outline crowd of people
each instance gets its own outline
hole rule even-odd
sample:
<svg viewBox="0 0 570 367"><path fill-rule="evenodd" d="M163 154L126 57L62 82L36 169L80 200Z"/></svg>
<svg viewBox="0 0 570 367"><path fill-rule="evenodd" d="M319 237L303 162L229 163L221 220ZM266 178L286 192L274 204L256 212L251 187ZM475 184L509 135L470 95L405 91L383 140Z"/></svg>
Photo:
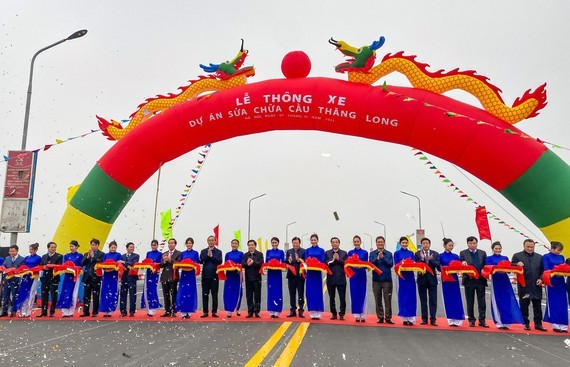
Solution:
<svg viewBox="0 0 570 367"><path fill-rule="evenodd" d="M385 237L376 237L376 249L369 253L361 247L361 239L357 234L352 241L353 249L347 252L340 248L340 238L331 237L329 251L320 247L318 235L310 236L310 246L302 249L300 237L292 238L292 248L285 251L279 248L279 238L271 238L271 248L264 254L257 250L257 242L249 239L246 252L240 252L238 239L231 240L231 250L223 257L215 236L207 237L207 247L199 253L194 249L194 240L190 237L185 240L186 251L177 251L177 241L171 237L164 252L158 251L159 241L151 241L151 249L142 262L132 242L126 244L126 252L120 255L116 241L109 242L106 254L100 250L100 240L92 239L88 253L80 254L78 241L70 241L70 253L60 255L54 242L47 243L48 253L40 257L37 253L39 244L29 245L29 257L21 257L17 244L10 246L8 258L0 259L3 276L2 311L0 317L30 317L35 304L39 280L41 284L41 311L38 317L54 316L56 309L61 309L63 317L72 317L76 311L80 281L84 284L82 317L112 317L119 304L120 316L134 316L137 308L137 280L144 279L140 306L150 317L164 307L161 317L174 317L179 313L184 320L196 313L198 306L197 276L201 276L202 300L202 317L218 317L219 282L223 280L223 307L227 317L240 316L244 282L247 304L246 318L260 318L262 275L267 277L267 310L273 319L281 316L284 304L282 274L286 273L290 307L286 317L305 318L305 308L312 319L322 319L324 308L323 275L329 296L331 320L345 320L347 283L351 302L351 312L356 322L365 322L367 311L367 271L372 271L372 290L375 300L377 323L394 324L392 315L393 271L397 274L397 293L398 315L407 327L416 323L417 295L420 301L421 325L438 326L437 320L439 273L445 315L450 326L457 327L463 324L465 316L458 274L462 276L469 327L487 327L485 289L490 281L492 316L495 326L506 331L511 324L523 324L525 330L530 330L529 308L532 303L534 328L544 332L543 320L549 322L554 332L568 332L568 292L562 267L570 264L561 254L564 245L552 241L550 253L543 256L535 252L535 241L526 238L522 250L509 259L501 254L503 248L499 242L493 242L491 255L478 248L478 239L472 236L467 238L467 249L455 254L452 239L443 239L444 252L439 253L431 249L431 240L425 237L421 241L421 249L414 253L408 247L408 238L400 237L398 250L393 253L385 249ZM508 273L517 275L518 303ZM543 288L546 288L546 310L543 318L541 304ZM161 282L164 306L160 304L158 286ZM549 271L549 277L543 284L543 276ZM479 309L475 314L475 300Z"/></svg>

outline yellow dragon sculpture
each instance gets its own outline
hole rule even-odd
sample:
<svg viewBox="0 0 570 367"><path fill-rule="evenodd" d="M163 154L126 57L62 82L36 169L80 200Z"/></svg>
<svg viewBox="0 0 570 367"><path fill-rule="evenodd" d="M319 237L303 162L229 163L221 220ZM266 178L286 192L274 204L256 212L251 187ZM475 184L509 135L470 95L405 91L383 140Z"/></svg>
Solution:
<svg viewBox="0 0 570 367"><path fill-rule="evenodd" d="M156 97L147 99L144 103L140 104L135 112L130 115L130 119L127 126L123 127L120 122L113 120L110 122L99 116L97 116L99 126L103 134L109 140L120 140L135 128L142 123L153 116L174 106L187 101L200 95L207 92L216 92L221 90L228 89L247 84L247 78L255 75L255 70L253 66L243 67L242 66L249 51L244 49L244 42L242 38L241 48L238 53L232 60L219 64L199 65L205 72L213 74L206 76L199 76L197 80L192 80L189 85L180 87L181 92L177 94L159 95Z"/></svg>
<svg viewBox="0 0 570 367"><path fill-rule="evenodd" d="M337 65L335 71L342 73L348 73L348 80L355 83L372 84L381 78L393 72L398 72L406 76L414 88L424 89L439 94L452 90L458 89L468 92L478 99L486 111L511 125L528 118L538 116L538 111L546 106L546 83L540 86L535 91L527 90L522 97L516 99L511 107L507 106L500 95L501 90L489 82L487 77L478 75L473 70L463 71L457 69L447 72L442 70L435 72L427 71L428 64L417 62L414 56L405 56L402 51L393 55L389 54L383 57L380 64L373 67L377 51L384 43L384 37L380 37L379 41L375 41L369 46L364 46L356 48L343 41L337 41L332 38L328 41L347 57L347 62Z"/></svg>

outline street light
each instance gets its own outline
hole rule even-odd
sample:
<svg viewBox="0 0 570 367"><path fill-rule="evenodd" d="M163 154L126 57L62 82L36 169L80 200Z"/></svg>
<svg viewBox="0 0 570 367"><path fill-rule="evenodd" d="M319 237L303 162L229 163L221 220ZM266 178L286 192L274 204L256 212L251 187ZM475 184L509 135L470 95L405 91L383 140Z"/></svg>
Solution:
<svg viewBox="0 0 570 367"><path fill-rule="evenodd" d="M307 233L303 234L301 238L301 242L304 243L304 239L306 235L307 237L309 234L310 233Z"/></svg>
<svg viewBox="0 0 570 367"><path fill-rule="evenodd" d="M370 240L370 250L372 251L373 248L372 243L372 235L368 234L369 233L364 233L364 235L368 236Z"/></svg>
<svg viewBox="0 0 570 367"><path fill-rule="evenodd" d="M400 191L401 193L409 196L414 197L418 200L419 216L419 229L422 229L421 216L421 202L419 197L415 195L402 191Z"/></svg>
<svg viewBox="0 0 570 367"><path fill-rule="evenodd" d="M24 123L21 150L25 150L26 146L28 125L30 110L32 90L33 70L36 57L42 52L60 44L67 41L82 37L89 31L85 30L81 30L72 34L66 38L54 43L39 50L33 55L30 66L29 81L27 93L27 98L26 102Z"/></svg>
<svg viewBox="0 0 570 367"><path fill-rule="evenodd" d="M387 239L386 234L386 225L382 223L377 221L373 221L373 222L382 226L383 226L384 236L384 237L387 242L386 237Z"/></svg>
<svg viewBox="0 0 570 367"><path fill-rule="evenodd" d="M266 195L266 193L264 193L249 200L248 211L248 236L247 240L249 241L251 239L250 236L250 232L251 214L251 204L253 200L260 198Z"/></svg>
<svg viewBox="0 0 570 367"><path fill-rule="evenodd" d="M294 225L292 224L298 223L295 221L293 222L292 222L286 225L286 234L285 245L284 243L285 250L288 250L289 243L288 242L288 230L289 226Z"/></svg>
<svg viewBox="0 0 570 367"><path fill-rule="evenodd" d="M27 138L27 134L30 111L32 88L33 73L35 60L38 55L44 51L49 49L69 40L72 40L84 36L89 31L85 30L81 30L72 34L66 38L56 42L37 51L33 56L30 65L29 81L28 85L24 122L22 138L21 149L23 152L26 148ZM11 245L15 245L17 242L18 233L13 232L15 233L11 233L10 242Z"/></svg>

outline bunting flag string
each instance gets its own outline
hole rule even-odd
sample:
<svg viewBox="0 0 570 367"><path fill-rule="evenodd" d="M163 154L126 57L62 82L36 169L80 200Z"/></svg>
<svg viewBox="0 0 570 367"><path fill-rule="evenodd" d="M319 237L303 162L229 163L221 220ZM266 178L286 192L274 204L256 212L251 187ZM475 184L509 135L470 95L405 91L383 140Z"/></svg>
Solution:
<svg viewBox="0 0 570 367"><path fill-rule="evenodd" d="M476 201L454 184L448 177L443 174L441 170L436 167L423 152L415 148L412 148L412 152L414 152L414 156L420 160L425 161L424 165L428 166L431 171L444 183L456 193L461 198L462 198L476 206L477 208L483 206ZM496 215L487 210L486 213L489 218L493 220L498 224L503 226L526 238L530 238L527 235L507 222ZM548 250L550 249L543 244L541 245Z"/></svg>
<svg viewBox="0 0 570 367"><path fill-rule="evenodd" d="M407 95L390 91L387 90L385 81L383 85L383 90L387 91L387 95L392 95L398 98L402 98L402 102L416 102L423 103L423 107L434 108L441 110L443 114L452 119L456 118L460 118L468 120L474 122L478 125L494 128L502 131L506 134L512 135L516 135L524 139L535 139L521 131L522 132L518 132L507 128L505 129L499 126L483 121L479 120L451 111L439 106L423 102L420 100L407 96ZM570 148L536 138L536 141L542 144L547 145L555 149L560 149L570 151Z"/></svg>
<svg viewBox="0 0 570 367"><path fill-rule="evenodd" d="M58 145L74 140L78 139L83 138L94 133L98 133L102 131L101 129L91 129L90 132L75 136L64 139L55 139L55 143L49 144L43 144L43 148L39 148L31 150L32 153L37 153L41 151L45 151L49 150L52 146ZM2 162L7 162L11 159L6 155L2 155ZM23 156L27 155L27 153L23 153L14 158L20 158ZM124 124L129 122L129 120L121 120L120 123Z"/></svg>
<svg viewBox="0 0 570 367"><path fill-rule="evenodd" d="M185 184L179 199L178 205L174 211L174 216L170 222L171 229L176 223L181 214L182 211L185 206L191 191L194 186L197 179L205 163L212 146L211 144L207 144L198 152L199 158L197 159L197 163L195 167L191 170L192 174L190 176L191 180L190 183Z"/></svg>

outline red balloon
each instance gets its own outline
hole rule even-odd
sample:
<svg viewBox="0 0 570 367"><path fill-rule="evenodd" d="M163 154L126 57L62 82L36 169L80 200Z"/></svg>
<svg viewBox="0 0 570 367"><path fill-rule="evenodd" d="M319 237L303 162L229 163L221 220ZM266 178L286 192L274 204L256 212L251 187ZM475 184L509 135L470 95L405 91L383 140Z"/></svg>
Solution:
<svg viewBox="0 0 570 367"><path fill-rule="evenodd" d="M298 78L304 78L308 76L311 69L311 62L308 56L305 52L301 51L292 51L285 55L282 61L281 68L282 72L285 77L289 79Z"/></svg>

